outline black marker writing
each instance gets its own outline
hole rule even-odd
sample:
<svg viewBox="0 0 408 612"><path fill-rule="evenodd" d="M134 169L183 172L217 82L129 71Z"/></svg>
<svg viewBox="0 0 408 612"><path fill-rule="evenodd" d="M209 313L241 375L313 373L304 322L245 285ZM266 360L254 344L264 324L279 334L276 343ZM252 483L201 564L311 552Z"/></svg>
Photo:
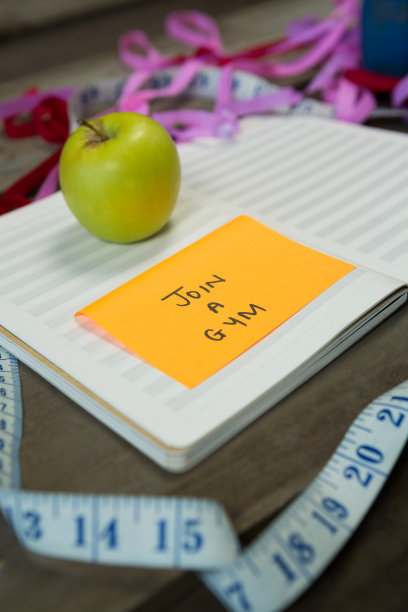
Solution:
<svg viewBox="0 0 408 612"><path fill-rule="evenodd" d="M224 305L221 304L217 302L211 302L207 304L207 306L212 312L217 313L219 308L224 308Z"/></svg>
<svg viewBox="0 0 408 612"><path fill-rule="evenodd" d="M201 297L201 293L199 291L193 290L186 291L185 294L181 293L184 288L182 285L175 290L170 293L160 300L163 301L168 299L173 296L179 301L173 302L176 306L184 307L191 304L191 299L198 299ZM206 282L202 285L198 285L201 289L208 293L213 289L215 284L222 282L226 282L226 280L217 275L214 274L213 277L216 280L211 280Z"/></svg>
<svg viewBox="0 0 408 612"><path fill-rule="evenodd" d="M239 311L235 317L230 316L227 320L222 322L222 325L227 325L231 326L239 324L246 327L248 324L236 317L240 317L243 319L248 320L252 317L258 315L257 310L266 311L266 309L258 305L250 303L252 304L249 304L250 312L246 311ZM225 333L222 328L216 331L209 329L205 330L204 334L209 340L219 341L227 337L226 333Z"/></svg>

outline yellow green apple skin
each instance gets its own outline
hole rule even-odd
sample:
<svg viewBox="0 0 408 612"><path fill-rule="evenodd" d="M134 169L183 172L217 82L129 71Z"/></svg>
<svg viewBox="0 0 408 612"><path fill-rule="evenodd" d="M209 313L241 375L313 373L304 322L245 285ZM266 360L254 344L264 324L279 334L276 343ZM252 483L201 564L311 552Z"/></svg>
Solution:
<svg viewBox="0 0 408 612"><path fill-rule="evenodd" d="M70 135L63 148L60 160L59 173L60 186L67 204L74 216L89 232L106 241L128 243L142 240L158 232L167 222L176 204L180 186L181 170L177 149L167 131L157 122L146 116L130 112L119 112L106 115L87 122Z"/></svg>

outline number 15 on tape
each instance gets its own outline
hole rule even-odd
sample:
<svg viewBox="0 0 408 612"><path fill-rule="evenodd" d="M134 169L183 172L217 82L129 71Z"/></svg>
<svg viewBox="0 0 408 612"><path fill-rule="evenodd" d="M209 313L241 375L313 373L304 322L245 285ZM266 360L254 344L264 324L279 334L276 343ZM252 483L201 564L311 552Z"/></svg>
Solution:
<svg viewBox="0 0 408 612"><path fill-rule="evenodd" d="M226 607L235 612L274 612L285 609L313 583L351 536L375 499L393 467L408 437L408 381L373 401L355 420L326 466L306 490L244 551L240 551L237 536L222 506L213 501L190 498L181 498L64 494L27 492L19 489L19 472L18 453L21 436L22 411L17 361L1 348L0 355L0 507L22 543L34 553L78 561L155 568L182 568L198 571L202 580Z"/></svg>

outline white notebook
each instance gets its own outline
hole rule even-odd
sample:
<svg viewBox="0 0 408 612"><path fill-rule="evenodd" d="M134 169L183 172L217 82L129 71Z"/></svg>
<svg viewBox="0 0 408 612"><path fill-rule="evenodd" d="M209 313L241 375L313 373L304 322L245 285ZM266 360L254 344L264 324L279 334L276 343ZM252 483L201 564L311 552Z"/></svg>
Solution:
<svg viewBox="0 0 408 612"><path fill-rule="evenodd" d="M180 472L195 465L313 375L405 302L408 277L408 187L404 173L408 160L408 140L406 136L309 117L263 117L243 120L240 134L231 141L202 141L179 146L183 175L180 199L167 228L149 240L131 245L108 244L90 235L76 222L59 194L0 217L0 341L5 347L100 420L164 468ZM357 266L261 340L194 388L188 388L112 341L108 334L97 334L92 324L79 324L75 312L244 212L289 238Z"/></svg>

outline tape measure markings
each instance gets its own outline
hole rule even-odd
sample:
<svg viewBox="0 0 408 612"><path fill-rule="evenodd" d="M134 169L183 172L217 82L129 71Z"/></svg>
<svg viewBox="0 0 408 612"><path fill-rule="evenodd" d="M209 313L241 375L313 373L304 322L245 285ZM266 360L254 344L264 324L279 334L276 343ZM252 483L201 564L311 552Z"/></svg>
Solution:
<svg viewBox="0 0 408 612"><path fill-rule="evenodd" d="M60 494L51 494L32 492L3 491L0 496L2 507L7 506L13 527L23 526L20 535L23 544L33 552L40 554L90 562L153 567L185 567L191 569L200 569L226 563L236 558L238 550L238 540L223 510L216 502L178 498L161 498L161 505L157 505L158 499L138 497ZM206 540L206 547L202 547L204 535Z"/></svg>
<svg viewBox="0 0 408 612"><path fill-rule="evenodd" d="M282 610L305 590L305 582L311 583L316 579L347 541L359 524L385 482L406 441L408 429L405 415L399 402L408 402L408 397L391 392L374 401L357 419L360 423L372 419L373 427L356 428L353 423L343 439L353 443L355 456L336 450L331 459L316 479L276 522L261 535L259 543L255 542L245 554L262 555L261 572L257 577L246 575L242 565L237 564L227 571L223 569L206 575L204 579L208 587L234 612L249 610L268 612ZM408 390L406 383L397 387L399 393ZM381 462L385 469L375 467ZM282 576L286 577L286 582L282 583ZM333 496L341 493L339 499ZM279 568L281 576L276 572Z"/></svg>
<svg viewBox="0 0 408 612"><path fill-rule="evenodd" d="M215 501L190 498L75 494L30 492L18 490L20 475L18 457L22 425L22 409L17 360L0 348L0 507L23 545L35 553L78 561L158 568L175 567L199 571L200 578L227 608L234 612L278 612L294 601L314 582L352 535L383 486L408 437L408 382L404 383L375 400L358 415L327 464L305 491L244 551L240 551L238 538L222 506Z"/></svg>
<svg viewBox="0 0 408 612"><path fill-rule="evenodd" d="M20 484L19 453L22 434L22 406L20 384L18 366L17 360L0 347L0 492L2 487L4 489L19 488Z"/></svg>

